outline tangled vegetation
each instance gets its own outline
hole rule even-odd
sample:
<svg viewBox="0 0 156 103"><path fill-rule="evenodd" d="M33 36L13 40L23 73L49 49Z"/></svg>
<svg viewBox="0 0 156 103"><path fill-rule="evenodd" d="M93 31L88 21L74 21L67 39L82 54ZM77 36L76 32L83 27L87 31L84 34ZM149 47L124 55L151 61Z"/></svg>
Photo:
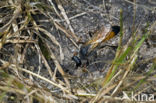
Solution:
<svg viewBox="0 0 156 103"><path fill-rule="evenodd" d="M154 100L156 87L156 58L154 54L149 58L143 58L141 54L143 51L143 44L152 48L152 44L147 44L156 33L155 29L156 25L156 21L148 22L148 20L143 28L142 32L140 32L141 21L138 26L135 24L136 18L136 6L155 12L156 12L153 8L148 8L142 5L136 4L135 0L126 0L123 2L129 2L133 7L133 24L131 28L130 38L124 43L125 30L123 14L124 16L124 11L120 8L119 15L119 24L121 29L118 37L119 37L114 57L109 63L105 72L100 75L96 75L96 78L92 75L94 71L91 73L88 68L83 67L75 68L75 62L71 63L72 50L79 50L78 42L83 35L78 35L78 31L74 29L81 29L81 26L74 27L71 21L73 19L78 19L87 14L87 12L82 12L77 14L71 10L81 3L90 3L85 0L75 1L77 0L5 0L1 0L0 3L0 102L3 103L68 103L84 103L123 102L130 102L137 101L140 94L148 94L150 100ZM109 14L105 16L109 22L111 13L105 12ZM73 49L68 53L65 48L66 46ZM97 7L93 5L90 4L90 11ZM81 71L82 75L74 75L78 73L77 69ZM137 100L132 100L135 98L131 98L132 92ZM74 66L67 66L63 64L68 64ZM98 71L100 67L97 66L96 70ZM71 12L65 10L70 8ZM107 5L104 6L107 12ZM146 97L140 101L145 101ZM97 8L98 12L103 12L98 9ZM105 70L105 66L101 67ZM141 68L143 64L144 69ZM70 17L69 15L75 15Z"/></svg>

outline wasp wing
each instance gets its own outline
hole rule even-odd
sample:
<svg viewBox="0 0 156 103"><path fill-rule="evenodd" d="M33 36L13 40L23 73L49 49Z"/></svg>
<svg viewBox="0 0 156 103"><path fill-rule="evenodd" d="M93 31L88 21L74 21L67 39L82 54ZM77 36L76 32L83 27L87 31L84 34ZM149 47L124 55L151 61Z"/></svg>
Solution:
<svg viewBox="0 0 156 103"><path fill-rule="evenodd" d="M97 31L91 39L92 40L90 40L83 45L88 47L87 53L88 51L88 54L94 50L98 45L105 41L110 33L110 29L112 28L109 27L102 27L101 29Z"/></svg>

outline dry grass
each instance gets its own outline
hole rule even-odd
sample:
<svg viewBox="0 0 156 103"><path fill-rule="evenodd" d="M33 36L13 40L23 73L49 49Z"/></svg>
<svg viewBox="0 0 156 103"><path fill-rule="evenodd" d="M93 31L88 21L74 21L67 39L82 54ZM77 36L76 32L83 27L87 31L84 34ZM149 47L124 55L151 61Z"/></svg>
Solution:
<svg viewBox="0 0 156 103"><path fill-rule="evenodd" d="M56 37L56 34L53 34L46 29L45 25L40 25L39 21L41 20L35 17L43 16L42 21L48 21L50 25L52 25L54 30L58 32L61 31L64 35L70 42L74 46L79 49L77 42L79 39L75 33L70 21L70 20L80 16L86 14L86 12L81 13L69 18L62 4L67 2L62 0L55 0L55 3L51 0L44 1L36 0L7 0L9 1L2 0L0 3L0 12L1 10L0 17L0 51L1 55L3 55L0 59L0 102L3 103L11 102L36 103L36 102L43 103L49 103L72 102L87 102L91 103L116 102L116 101L123 102L133 102L132 98L128 98L131 92L136 96L142 93L146 93L150 89L155 89L155 80L156 76L155 72L156 64L156 57L150 58L145 62L151 61L152 65L148 68L148 72L139 74L132 70L137 67L137 62L139 55L139 51L142 45L148 38L153 32L156 25L156 21L146 27L143 35L141 38L138 34L138 28L135 28L135 17L136 13L134 12L134 19L132 36L129 40L124 46L122 42L124 34L123 24L122 9L120 12L120 25L121 29L120 34L120 38L118 44L118 48L114 60L112 61L107 73L103 78L99 78L95 80L90 80L95 82L88 84L87 83L75 84L77 82L73 75L67 75L62 66L61 63L64 59L64 53L63 48L60 42ZM32 53L38 57L36 61L38 61L37 68L29 65L26 63L32 58L27 56L29 52ZM41 69L43 69L43 64L47 71L45 75L42 74ZM48 89L48 86L42 84L46 84L51 85L52 89ZM135 12L137 4L133 2ZM56 76L59 71L61 79ZM6 53L7 49L13 52ZM50 64L49 61L53 61L53 65ZM63 21L65 22L66 26L61 23ZM7 47L7 45L11 45L11 47ZM132 3L129 0L125 1ZM89 88L94 88L93 90Z"/></svg>

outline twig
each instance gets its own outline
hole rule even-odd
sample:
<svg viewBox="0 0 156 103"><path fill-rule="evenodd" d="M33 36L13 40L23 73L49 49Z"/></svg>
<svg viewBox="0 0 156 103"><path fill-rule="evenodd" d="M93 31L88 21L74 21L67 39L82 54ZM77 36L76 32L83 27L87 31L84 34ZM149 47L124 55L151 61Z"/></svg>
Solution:
<svg viewBox="0 0 156 103"><path fill-rule="evenodd" d="M12 23L19 15L21 11L21 5L18 5L15 10L13 16L7 24L0 28L0 32L3 33Z"/></svg>
<svg viewBox="0 0 156 103"><path fill-rule="evenodd" d="M51 55L50 55L54 62L54 63L58 70L60 72L64 79L68 87L70 88L70 84L68 80L65 76L65 74L61 66L57 60L55 56L51 50L49 45L46 46L49 48L50 52Z"/></svg>
<svg viewBox="0 0 156 103"><path fill-rule="evenodd" d="M79 49L79 47L71 37L72 36L68 35L73 33L67 30L61 25L59 23L55 22L56 29L57 28L61 30L61 31L65 33L67 38L73 43L75 47ZM77 40L78 40L78 39L77 38Z"/></svg>
<svg viewBox="0 0 156 103"><path fill-rule="evenodd" d="M69 20L71 20L84 15L86 14L86 12L82 12L82 13L77 14L71 17L69 17ZM62 20L55 19L55 21L60 22L66 21L64 19ZM49 22L48 20L47 22Z"/></svg>
<svg viewBox="0 0 156 103"><path fill-rule="evenodd" d="M20 43L36 43L38 41L32 40L6 40L5 44L6 43L15 43L13 44Z"/></svg>
<svg viewBox="0 0 156 103"><path fill-rule="evenodd" d="M59 10L60 8L61 13L68 25L70 30L72 33L73 34L74 34L74 29L72 27L69 19L61 3L59 0L56 0ZM76 36L76 35L71 35L77 40L78 40Z"/></svg>
<svg viewBox="0 0 156 103"><path fill-rule="evenodd" d="M128 0L124 0L129 3L143 8L149 10L153 10L156 11L154 9L147 7L143 5L134 3Z"/></svg>
<svg viewBox="0 0 156 103"><path fill-rule="evenodd" d="M67 93L70 93L70 91L66 88L61 85L49 80L49 79L46 78L37 74L23 68L19 67L16 69L18 69L32 75L37 77L38 78L39 78L57 87L61 89L63 89L61 90ZM10 66L9 67L13 69L17 68L16 67L14 64L10 64ZM4 61L3 60L3 62L4 62ZM6 61L6 63L7 63L7 62Z"/></svg>

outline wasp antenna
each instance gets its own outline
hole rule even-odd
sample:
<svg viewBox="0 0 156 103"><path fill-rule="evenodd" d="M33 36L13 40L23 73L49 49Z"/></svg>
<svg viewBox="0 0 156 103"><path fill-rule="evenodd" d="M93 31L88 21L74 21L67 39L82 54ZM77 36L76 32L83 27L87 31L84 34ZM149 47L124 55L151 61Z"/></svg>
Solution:
<svg viewBox="0 0 156 103"><path fill-rule="evenodd" d="M115 34L116 36L120 31L120 26L112 26L112 30Z"/></svg>

